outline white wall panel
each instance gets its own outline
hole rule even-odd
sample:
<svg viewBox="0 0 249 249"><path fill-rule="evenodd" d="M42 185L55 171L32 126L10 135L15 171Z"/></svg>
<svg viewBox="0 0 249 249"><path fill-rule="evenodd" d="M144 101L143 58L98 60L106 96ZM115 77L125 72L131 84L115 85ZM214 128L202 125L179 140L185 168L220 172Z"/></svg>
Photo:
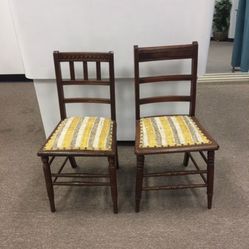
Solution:
<svg viewBox="0 0 249 249"><path fill-rule="evenodd" d="M42 79L54 78L54 73L52 57L53 50L70 51L115 51L115 57L116 77L133 77L133 45L148 46L187 43L197 40L200 46L199 55L199 73L203 74L205 70L207 58L207 51L209 44L211 25L210 19L213 14L213 10L214 0L153 0L128 0L124 1L110 0L76 0L72 1L68 0L44 0L40 1L26 0L10 0L14 15L16 27L24 61L26 74L29 78Z"/></svg>
<svg viewBox="0 0 249 249"><path fill-rule="evenodd" d="M14 26L11 17L10 8L9 10L8 0L1 0L0 3L0 28L1 32L0 39L0 74L23 74L24 70L21 55L15 34Z"/></svg>

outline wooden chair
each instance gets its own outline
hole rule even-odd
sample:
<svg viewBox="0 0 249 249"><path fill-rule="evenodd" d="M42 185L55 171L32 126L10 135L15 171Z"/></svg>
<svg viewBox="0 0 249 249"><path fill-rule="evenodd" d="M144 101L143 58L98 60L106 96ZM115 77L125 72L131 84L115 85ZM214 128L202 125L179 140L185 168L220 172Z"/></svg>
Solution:
<svg viewBox="0 0 249 249"><path fill-rule="evenodd" d="M112 52L106 53L79 53L59 52L57 51L53 53L58 93L61 120L55 129L46 141L38 153L43 163L43 167L47 191L50 203L51 212L55 212L54 193L53 186L110 186L113 204L113 209L114 213L118 213L117 196L116 167L118 169L118 159L116 139L116 119L115 102L114 69L114 57ZM86 157L84 156L96 157L107 157L109 162L109 174L69 173L61 173L68 160L73 168L77 167L75 157ZM75 103L87 103L110 104L111 118L95 117L81 117L75 116L67 118L66 111L66 104L72 104ZM67 98L64 94L64 86L71 87L74 85L95 85L106 86L110 88L110 98ZM57 157L65 157L65 160L57 173L51 173L51 167L53 160ZM64 79L62 75L62 71L61 63L68 63L70 71L70 79ZM96 63L96 78L90 80L88 62L92 63ZM102 63L107 63L109 71L109 75L108 79L102 79L101 68ZM75 62L82 64L82 79L76 78L75 67ZM61 180L71 178L84 179L71 181ZM86 178L96 179L89 181L82 181ZM105 178L105 181L95 181L100 178Z"/></svg>
<svg viewBox="0 0 249 249"><path fill-rule="evenodd" d="M204 129L195 117L196 93L197 70L198 54L198 42L191 43L193 44L172 46L146 47L142 47L134 46L135 78L136 125L136 132L135 151L137 158L136 190L135 197L136 203L135 210L139 213L142 191L159 190L167 190L204 187L207 188L208 209L212 207L214 167L214 155L219 146ZM187 170L169 171L157 173L144 173L144 165L145 155L159 154L164 153L177 153L184 152L184 165L187 166L190 158L197 170ZM191 59L191 70L190 74L171 75L164 75L147 77L141 77L140 72L140 67L141 63L148 63L153 61ZM183 81L182 84L190 80L190 96L167 96L140 98L140 87L145 84L152 83ZM146 104L158 103L161 102L189 102L189 115L173 115L142 117L140 115L140 106ZM149 177L174 176L194 175L199 173L204 183L198 183L156 186L144 186L143 179ZM207 166L206 170L201 170L191 152L199 152Z"/></svg>

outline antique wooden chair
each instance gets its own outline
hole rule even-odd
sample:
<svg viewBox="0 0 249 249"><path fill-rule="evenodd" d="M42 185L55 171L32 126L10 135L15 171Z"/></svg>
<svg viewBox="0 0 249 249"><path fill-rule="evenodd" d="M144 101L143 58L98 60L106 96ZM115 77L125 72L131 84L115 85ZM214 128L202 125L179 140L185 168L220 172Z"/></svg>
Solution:
<svg viewBox="0 0 249 249"><path fill-rule="evenodd" d="M198 42L193 42L192 44L172 46L146 47L142 47L134 46L135 80L136 123L136 132L135 151L137 158L137 168L135 198L136 203L135 210L139 213L142 191L159 190L167 190L206 187L207 189L208 208L210 209L212 205L214 169L214 155L219 146L204 129L195 117L196 91L198 52ZM170 171L155 173L144 173L144 165L145 155L159 154L164 153L179 153L184 152L184 165L187 166L190 158L197 170L186 170ZM191 59L191 69L189 74L150 76L142 77L140 71L141 63L149 63L153 61L174 60L181 60L184 59ZM186 81L190 82L190 96L166 96L141 98L140 87L148 83L173 82L180 81L183 85ZM140 117L140 105L158 103L161 102L189 102L189 115L171 115ZM203 183L198 183L156 186L144 186L144 178L150 177L194 175L199 173L203 180ZM201 170L191 152L199 152L207 166L207 170Z"/></svg>
<svg viewBox="0 0 249 249"><path fill-rule="evenodd" d="M114 69L114 61L112 52L106 53L76 52L72 53L55 51L54 54L54 60L56 77L60 111L61 120L55 129L49 137L38 153L43 163L43 167L51 211L55 213L54 192L53 186L57 185L72 186L110 186L113 204L113 209L114 213L118 213L117 200L117 193L116 170L118 167L118 160L116 138L116 119L115 102ZM68 160L73 168L77 167L75 157L86 157L84 156L96 157L107 157L109 162L109 169L108 174L72 173L61 173ZM111 118L101 117L87 117L77 116L67 117L66 112L66 104L72 104L75 103L87 103L110 104ZM110 88L110 98L69 98L64 96L64 86L71 87L74 85L95 85L106 86ZM57 157L65 157L65 160L57 173L51 173L51 167L53 160ZM62 63L67 63L70 70L70 77L66 79L62 75ZM89 77L89 62L96 65L96 75L93 79ZM82 64L82 77L76 78L75 62ZM102 74L101 65L104 63L108 65L107 70L109 75L107 79L102 79ZM102 181L90 180L88 181L83 178L94 179L104 178L108 180ZM61 179L75 178L79 179L74 181L59 180Z"/></svg>

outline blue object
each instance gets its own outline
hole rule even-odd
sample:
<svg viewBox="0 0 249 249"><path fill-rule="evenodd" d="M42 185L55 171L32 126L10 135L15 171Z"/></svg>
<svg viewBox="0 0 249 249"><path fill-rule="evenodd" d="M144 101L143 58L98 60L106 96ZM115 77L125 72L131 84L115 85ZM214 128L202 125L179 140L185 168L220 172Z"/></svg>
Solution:
<svg viewBox="0 0 249 249"><path fill-rule="evenodd" d="M233 51L232 56L232 67L239 67L241 72L248 72L249 70L249 0L240 0L239 3L237 15L235 34Z"/></svg>

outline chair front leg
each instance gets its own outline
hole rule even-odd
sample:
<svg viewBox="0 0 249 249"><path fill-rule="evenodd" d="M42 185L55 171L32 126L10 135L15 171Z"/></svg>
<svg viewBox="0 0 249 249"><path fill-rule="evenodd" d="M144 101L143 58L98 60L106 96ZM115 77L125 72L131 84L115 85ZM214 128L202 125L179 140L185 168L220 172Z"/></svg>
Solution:
<svg viewBox="0 0 249 249"><path fill-rule="evenodd" d="M73 168L77 168L77 164L75 158L70 156L68 157L70 162L70 163L72 167Z"/></svg>
<svg viewBox="0 0 249 249"><path fill-rule="evenodd" d="M114 213L118 213L117 196L117 186L116 169L116 161L115 157L108 157L109 165L110 183L111 188L111 192L113 204L113 211Z"/></svg>
<svg viewBox="0 0 249 249"><path fill-rule="evenodd" d="M135 199L135 211L138 212L139 212L140 208L140 204L142 192L143 180L144 161L144 156L143 155L141 156L137 156L137 167L136 182Z"/></svg>
<svg viewBox="0 0 249 249"><path fill-rule="evenodd" d="M118 151L117 146L116 144L116 149L115 160L115 164L117 169L119 169L119 164L118 155Z"/></svg>
<svg viewBox="0 0 249 249"><path fill-rule="evenodd" d="M213 151L208 151L207 154L207 173L207 195L208 205L208 209L211 209L212 207L213 190L214 180L214 160L215 152Z"/></svg>
<svg viewBox="0 0 249 249"><path fill-rule="evenodd" d="M49 158L48 156L44 156L41 158L43 163L43 168L45 179L46 186L47 190L48 197L49 199L51 212L55 212L56 210L55 211L54 195L54 191L53 187L52 180L51 172L49 162Z"/></svg>

